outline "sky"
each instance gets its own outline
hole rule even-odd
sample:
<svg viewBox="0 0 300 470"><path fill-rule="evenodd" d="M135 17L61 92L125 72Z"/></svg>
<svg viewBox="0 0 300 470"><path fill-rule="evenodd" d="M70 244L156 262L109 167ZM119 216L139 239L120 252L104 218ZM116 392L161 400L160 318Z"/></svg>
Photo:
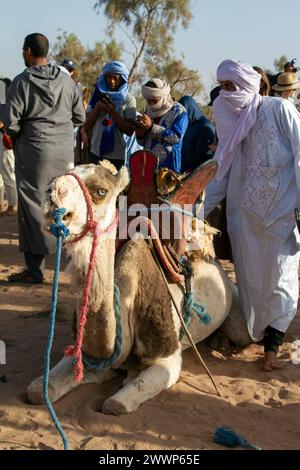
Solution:
<svg viewBox="0 0 300 470"><path fill-rule="evenodd" d="M240 60L269 69L273 69L274 59L284 54L290 59L299 58L297 63L300 67L300 0L289 0L286 8L283 0L191 0L193 18L188 29L184 29L179 25L175 37L175 51L177 56L184 54L186 66L199 70L207 93L214 86L215 74L218 65L223 59L231 58ZM0 58L0 75L12 78L24 69L22 54L23 39L28 33L39 32L46 34L52 45L60 30L74 32L84 45L92 47L96 41L104 40L107 21L102 12L98 16L93 8L95 0L8 0L1 5L0 15L0 37L1 41ZM124 42L126 50L129 46L123 32L116 30L116 38ZM123 59L127 65L131 66L131 57L124 52Z"/></svg>

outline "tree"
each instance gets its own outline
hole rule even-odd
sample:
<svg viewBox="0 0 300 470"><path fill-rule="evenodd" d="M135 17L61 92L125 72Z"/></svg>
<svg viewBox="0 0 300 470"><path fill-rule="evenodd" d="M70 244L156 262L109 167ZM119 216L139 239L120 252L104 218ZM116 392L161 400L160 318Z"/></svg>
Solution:
<svg viewBox="0 0 300 470"><path fill-rule="evenodd" d="M95 7L98 12L102 7L109 21L110 32L116 25L123 31L132 44L132 65L130 71L129 81L136 84L144 81L145 77L158 76L170 82L173 87L173 94L177 95L184 94L198 94L202 89L201 79L197 71L186 68L182 60L173 56L173 37L177 27L180 23L186 29L192 16L190 10L190 0L97 0Z"/></svg>
<svg viewBox="0 0 300 470"><path fill-rule="evenodd" d="M284 68L284 66L289 60L286 55L281 55L279 59L274 59L274 66L276 71L279 72L283 72Z"/></svg>
<svg viewBox="0 0 300 470"><path fill-rule="evenodd" d="M117 41L113 38L107 43L98 41L93 48L85 47L74 33L68 33L65 31L58 35L54 44L51 50L51 58L59 63L65 58L73 59L78 67L77 72L77 78L86 86L92 87L94 84L102 69L104 64L109 60L117 60L120 58L122 45L116 42Z"/></svg>

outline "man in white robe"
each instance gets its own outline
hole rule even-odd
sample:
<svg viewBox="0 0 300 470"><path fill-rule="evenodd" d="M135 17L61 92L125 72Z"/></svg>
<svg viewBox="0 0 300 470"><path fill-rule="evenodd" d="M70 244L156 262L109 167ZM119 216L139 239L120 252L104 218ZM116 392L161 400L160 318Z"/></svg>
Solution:
<svg viewBox="0 0 300 470"><path fill-rule="evenodd" d="M229 60L219 66L217 74L222 90L214 105L214 111L219 144L215 157L220 165L215 181L210 184L207 190L205 213L209 214L223 198L227 196L227 217L228 231L232 246L239 293L249 332L254 342L264 341L264 370L269 371L282 367L277 358L278 348L283 343L284 335L296 313L298 296L299 233L296 227L294 209L300 207L300 116L293 104L280 98L259 97L259 86L260 76L249 65Z"/></svg>

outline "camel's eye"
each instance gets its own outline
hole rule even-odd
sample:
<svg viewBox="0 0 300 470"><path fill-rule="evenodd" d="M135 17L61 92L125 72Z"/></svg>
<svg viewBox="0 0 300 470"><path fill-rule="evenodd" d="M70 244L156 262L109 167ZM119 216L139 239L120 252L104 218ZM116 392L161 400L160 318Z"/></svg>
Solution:
<svg viewBox="0 0 300 470"><path fill-rule="evenodd" d="M100 189L96 191L95 195L99 197L104 198L106 196L107 192L105 189Z"/></svg>

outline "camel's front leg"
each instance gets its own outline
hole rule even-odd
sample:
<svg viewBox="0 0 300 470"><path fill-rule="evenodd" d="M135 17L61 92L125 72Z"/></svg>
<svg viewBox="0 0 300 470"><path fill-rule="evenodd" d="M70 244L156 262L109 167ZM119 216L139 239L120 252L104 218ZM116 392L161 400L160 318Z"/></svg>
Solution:
<svg viewBox="0 0 300 470"><path fill-rule="evenodd" d="M49 377L49 398L53 403L79 385L78 383L74 381L74 374L72 369L73 359L64 357L50 372ZM107 369L99 372L85 371L84 378L80 384L92 383L101 384L114 378L118 374L112 369ZM30 403L39 405L44 403L43 394L43 377L41 376L30 384L27 388L27 396Z"/></svg>
<svg viewBox="0 0 300 470"><path fill-rule="evenodd" d="M114 415L126 414L137 410L140 405L147 400L157 395L162 391L169 388L177 382L180 374L182 361L181 351L179 348L175 353L167 358L156 361L156 364L144 370L133 380L127 384L127 385L114 395L106 400L103 405L102 412L108 414L116 414Z"/></svg>

